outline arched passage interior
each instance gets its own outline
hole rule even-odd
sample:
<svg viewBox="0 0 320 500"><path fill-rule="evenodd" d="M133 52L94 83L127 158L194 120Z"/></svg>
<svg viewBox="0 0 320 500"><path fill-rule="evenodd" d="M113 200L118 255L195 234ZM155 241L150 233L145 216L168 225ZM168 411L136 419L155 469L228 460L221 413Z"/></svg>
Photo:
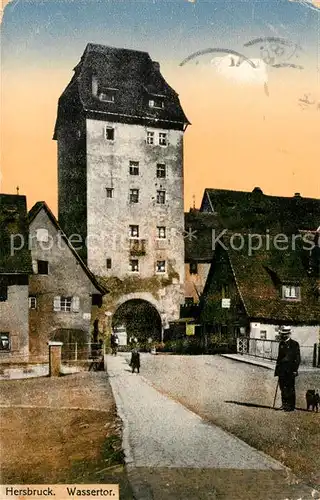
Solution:
<svg viewBox="0 0 320 500"><path fill-rule="evenodd" d="M161 341L161 334L162 324L160 315L154 306L146 300L140 299L130 299L119 306L114 315L112 321L112 328L123 326L126 328L127 336L128 340L132 336L137 338L139 342L146 342L150 337L155 341Z"/></svg>

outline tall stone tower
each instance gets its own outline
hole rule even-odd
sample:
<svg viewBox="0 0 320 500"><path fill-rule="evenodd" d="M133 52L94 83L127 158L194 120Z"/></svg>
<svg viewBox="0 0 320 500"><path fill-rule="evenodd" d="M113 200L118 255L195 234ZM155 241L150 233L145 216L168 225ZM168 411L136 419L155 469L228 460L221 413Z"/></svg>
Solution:
<svg viewBox="0 0 320 500"><path fill-rule="evenodd" d="M59 222L69 237L74 234L71 240L93 273L101 278L110 289L105 305L108 318L112 316L122 304L130 300L145 300L155 308L161 319L162 328L179 316L179 307L183 299L184 269L183 134L189 123L181 107L178 96L161 75L159 64L151 60L148 53L93 44L88 44L71 80L59 99L54 138L58 143Z"/></svg>

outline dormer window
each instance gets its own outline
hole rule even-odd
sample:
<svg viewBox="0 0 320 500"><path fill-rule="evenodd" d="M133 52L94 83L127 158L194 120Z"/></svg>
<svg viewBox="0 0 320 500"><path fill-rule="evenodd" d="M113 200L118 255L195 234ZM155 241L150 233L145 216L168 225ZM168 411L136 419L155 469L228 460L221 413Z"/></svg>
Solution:
<svg viewBox="0 0 320 500"><path fill-rule="evenodd" d="M301 296L301 293L300 286L292 285L283 285L282 288L282 298L285 300L300 300Z"/></svg>
<svg viewBox="0 0 320 500"><path fill-rule="evenodd" d="M153 97L149 99L149 106L150 108L163 109L164 107L164 99L161 97L155 96L151 96Z"/></svg>
<svg viewBox="0 0 320 500"><path fill-rule="evenodd" d="M98 97L100 101L111 103L114 103L116 98L116 93L117 89L104 87L100 87L98 91Z"/></svg>

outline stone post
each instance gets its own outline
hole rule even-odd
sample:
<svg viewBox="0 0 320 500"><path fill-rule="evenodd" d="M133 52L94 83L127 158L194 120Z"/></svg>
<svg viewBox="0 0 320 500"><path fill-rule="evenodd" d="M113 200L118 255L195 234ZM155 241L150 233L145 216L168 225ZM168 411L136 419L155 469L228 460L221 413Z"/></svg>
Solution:
<svg viewBox="0 0 320 500"><path fill-rule="evenodd" d="M49 376L51 377L60 376L61 368L61 349L63 344L62 342L54 341L50 341L48 342L49 350Z"/></svg>

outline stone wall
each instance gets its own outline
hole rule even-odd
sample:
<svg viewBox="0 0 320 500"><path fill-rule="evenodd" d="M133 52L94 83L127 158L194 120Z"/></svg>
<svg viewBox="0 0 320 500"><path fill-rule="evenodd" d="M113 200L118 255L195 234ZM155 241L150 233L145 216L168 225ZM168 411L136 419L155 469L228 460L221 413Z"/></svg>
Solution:
<svg viewBox="0 0 320 500"><path fill-rule="evenodd" d="M26 276L26 284L24 285L19 284L8 286L8 296L6 301L0 303L0 331L9 333L10 337L10 351L0 351L0 362L8 362L12 363L17 362L24 362L28 361L29 343L28 314L28 279Z"/></svg>

